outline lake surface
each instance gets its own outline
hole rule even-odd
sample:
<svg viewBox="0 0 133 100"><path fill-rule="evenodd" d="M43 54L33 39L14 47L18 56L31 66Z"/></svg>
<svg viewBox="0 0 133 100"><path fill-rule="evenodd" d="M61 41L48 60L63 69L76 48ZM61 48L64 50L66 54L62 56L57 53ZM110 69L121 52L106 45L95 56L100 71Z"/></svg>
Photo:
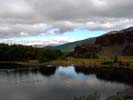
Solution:
<svg viewBox="0 0 133 100"><path fill-rule="evenodd" d="M111 96L117 93L117 92L125 90L130 87L130 86L123 82L112 81L100 78L99 79L95 73L90 73L86 74L81 71L77 72L74 66L62 67L64 66L60 66L56 68L49 68L41 70L17 71L10 70L6 71L0 71L0 100L75 100L72 98L76 97L83 96L95 95L94 94L99 96L101 100L103 100L110 96Z"/></svg>

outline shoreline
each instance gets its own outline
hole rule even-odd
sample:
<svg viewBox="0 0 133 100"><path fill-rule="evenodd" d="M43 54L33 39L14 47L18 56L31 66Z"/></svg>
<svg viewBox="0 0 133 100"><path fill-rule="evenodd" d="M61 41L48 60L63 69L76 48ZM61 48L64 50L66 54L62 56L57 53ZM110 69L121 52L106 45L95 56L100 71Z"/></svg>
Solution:
<svg viewBox="0 0 133 100"><path fill-rule="evenodd" d="M54 64L50 63L44 64L45 63L37 64L33 64L19 63L7 62L9 63L5 62L7 63L0 63L0 70L3 71L8 71L6 72L15 71L32 71L36 70L41 71L39 70L44 70L44 71L48 69L57 68L59 66L65 67L69 66L73 66L75 67L75 71L79 73L81 72L82 73L87 74L94 73L98 76L96 77L102 78L108 80L122 82L129 84L133 84L133 79L132 81L133 73L133 68L128 67L124 66L109 66L97 65L93 64L89 65L85 64L63 64L65 63L61 64L62 63ZM4 65L1 65L2 64Z"/></svg>
<svg viewBox="0 0 133 100"><path fill-rule="evenodd" d="M17 71L22 70L22 71L25 70L35 70L33 69L38 70L47 68L51 68L59 66L65 66L63 67L70 66L75 66L75 70L78 72L82 72L86 74L91 73L96 73L97 77L102 78L108 80L116 81L121 82L121 81L127 83L128 81L131 86L131 88L128 89L124 91L121 91L110 97L105 100L133 100L133 86L132 86L133 82L132 80L126 80L128 79L132 79L133 73L133 69L132 67L122 66L118 66L112 65L114 66L105 65L107 66L103 65L92 64L77 63L79 64L72 64L65 62L67 63L49 63L51 62L47 63L36 63L36 64L24 62L0 62L0 69L6 69L8 70L12 69ZM4 65L5 64L5 66L6 67L2 68L2 64ZM121 77L123 78L119 80L119 77ZM9 67L6 66L7 65L9 65Z"/></svg>
<svg viewBox="0 0 133 100"><path fill-rule="evenodd" d="M133 86L128 89L124 91L120 92L119 92L112 96L107 98L106 100L133 100Z"/></svg>
<svg viewBox="0 0 133 100"><path fill-rule="evenodd" d="M0 69L4 69L3 65L4 67L5 65L5 67L9 65L10 67L9 68L23 68L21 67L26 68L35 68L39 67L37 68L44 67L51 67L62 66L66 67L64 66L71 66L82 67L80 66L87 68L111 68L111 69L113 68L116 69L114 68L119 69L128 69L133 70L133 66L121 66L123 65L119 66L114 64L115 65L107 65L94 63L90 63L76 62L72 63L67 61L63 62L65 61L59 62L51 62L37 63L22 62L14 61L3 61L1 62L0 60ZM18 67L13 67L16 66ZM8 67L6 68L8 69Z"/></svg>

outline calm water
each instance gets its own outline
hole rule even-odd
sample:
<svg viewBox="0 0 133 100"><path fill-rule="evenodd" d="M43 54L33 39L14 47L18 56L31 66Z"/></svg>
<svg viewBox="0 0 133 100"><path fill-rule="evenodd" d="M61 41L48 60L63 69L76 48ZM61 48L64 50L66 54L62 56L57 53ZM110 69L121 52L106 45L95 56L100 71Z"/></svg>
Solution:
<svg viewBox="0 0 133 100"><path fill-rule="evenodd" d="M50 68L46 70L42 70L26 71L0 71L0 100L73 100L73 97L76 96L86 96L96 94L100 96L101 100L103 100L108 97L118 92L118 91L122 91L130 87L124 83L107 81L103 79L97 77L96 74L85 74L81 72L76 72L75 68L72 66L64 67L60 66L57 68Z"/></svg>

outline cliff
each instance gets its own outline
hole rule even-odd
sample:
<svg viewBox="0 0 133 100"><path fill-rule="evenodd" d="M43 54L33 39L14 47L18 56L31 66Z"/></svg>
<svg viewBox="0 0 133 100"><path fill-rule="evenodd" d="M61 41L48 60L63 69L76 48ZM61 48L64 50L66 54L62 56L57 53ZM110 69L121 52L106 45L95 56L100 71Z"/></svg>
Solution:
<svg viewBox="0 0 133 100"><path fill-rule="evenodd" d="M100 44L102 46L119 45L124 45L126 43L133 43L133 27L131 27L120 31L116 31L110 32L106 34L96 38L95 44Z"/></svg>
<svg viewBox="0 0 133 100"><path fill-rule="evenodd" d="M74 56L76 57L81 54L95 54L99 53L100 49L101 51L101 46L100 45L88 44L84 44L82 45L77 45L74 50Z"/></svg>
<svg viewBox="0 0 133 100"><path fill-rule="evenodd" d="M133 56L133 27L132 27L118 31L113 31L105 34L101 36L97 37L95 43L90 45L91 44L85 44L76 46L74 52L75 54L79 54L84 53L82 54L89 53L94 53L102 55L111 56L119 56L117 55L121 56L122 55L127 56L125 55L129 56Z"/></svg>

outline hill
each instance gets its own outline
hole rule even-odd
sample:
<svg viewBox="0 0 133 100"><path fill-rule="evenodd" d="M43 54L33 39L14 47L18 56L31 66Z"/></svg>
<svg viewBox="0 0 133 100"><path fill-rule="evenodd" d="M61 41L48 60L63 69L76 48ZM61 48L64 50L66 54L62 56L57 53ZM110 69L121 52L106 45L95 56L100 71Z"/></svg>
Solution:
<svg viewBox="0 0 133 100"><path fill-rule="evenodd" d="M101 55L112 56L122 56L120 55L129 56L133 56L133 51L132 53L133 49L133 27L132 27L118 31L115 31L109 32L101 36L97 37L95 43L91 45L89 44L84 45L76 46L74 51L76 55L81 54L82 51L85 51L82 53L96 53ZM97 50L94 50L95 49Z"/></svg>
<svg viewBox="0 0 133 100"><path fill-rule="evenodd" d="M43 48L47 48L54 49L67 50L71 50L69 51L73 50L74 50L74 49L77 45L86 44L94 44L96 39L94 36L93 38L89 38L82 40L73 42L67 43L61 45L53 46L47 46Z"/></svg>

